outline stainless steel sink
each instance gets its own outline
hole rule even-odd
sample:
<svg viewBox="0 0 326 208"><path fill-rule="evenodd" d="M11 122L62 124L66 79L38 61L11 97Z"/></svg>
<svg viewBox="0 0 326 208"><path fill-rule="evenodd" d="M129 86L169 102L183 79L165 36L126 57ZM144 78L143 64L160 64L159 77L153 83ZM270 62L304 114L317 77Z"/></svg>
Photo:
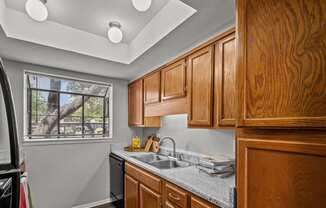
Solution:
<svg viewBox="0 0 326 208"><path fill-rule="evenodd" d="M130 156L132 157L143 162L148 163L159 161L165 160L169 160L169 157L167 156L156 154L143 154L145 155Z"/></svg>
<svg viewBox="0 0 326 208"><path fill-rule="evenodd" d="M150 163L151 165L156 167L160 169L169 169L183 167L187 167L191 165L191 164L185 161L169 160L164 160L162 161L158 161Z"/></svg>
<svg viewBox="0 0 326 208"><path fill-rule="evenodd" d="M155 167L159 169L168 169L186 167L191 166L191 163L185 161L181 161L174 158L157 154L143 154L145 155L131 156L134 158L138 160L146 163Z"/></svg>

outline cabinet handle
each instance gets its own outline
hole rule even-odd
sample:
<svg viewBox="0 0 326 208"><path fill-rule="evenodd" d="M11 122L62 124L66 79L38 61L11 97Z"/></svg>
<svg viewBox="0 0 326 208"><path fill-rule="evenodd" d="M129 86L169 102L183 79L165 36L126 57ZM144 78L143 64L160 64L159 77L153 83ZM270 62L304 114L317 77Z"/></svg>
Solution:
<svg viewBox="0 0 326 208"><path fill-rule="evenodd" d="M168 196L173 199L177 201L181 200L180 199L180 197L176 196L172 193L169 193Z"/></svg>

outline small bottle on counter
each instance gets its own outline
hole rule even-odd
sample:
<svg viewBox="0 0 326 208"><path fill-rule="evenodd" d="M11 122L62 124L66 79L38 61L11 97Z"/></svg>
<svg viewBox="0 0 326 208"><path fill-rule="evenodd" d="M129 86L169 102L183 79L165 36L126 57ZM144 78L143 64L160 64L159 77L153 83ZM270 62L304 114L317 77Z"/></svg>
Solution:
<svg viewBox="0 0 326 208"><path fill-rule="evenodd" d="M137 149L141 148L141 140L138 136L134 136L132 139L132 148Z"/></svg>

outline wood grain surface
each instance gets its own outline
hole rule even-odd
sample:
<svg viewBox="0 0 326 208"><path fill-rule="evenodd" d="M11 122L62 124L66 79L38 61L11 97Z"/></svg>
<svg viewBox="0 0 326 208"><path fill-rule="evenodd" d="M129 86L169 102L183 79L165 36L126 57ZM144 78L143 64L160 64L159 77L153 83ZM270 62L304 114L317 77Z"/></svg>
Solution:
<svg viewBox="0 0 326 208"><path fill-rule="evenodd" d="M238 34L237 40L238 49L237 59L239 99L239 115L238 122L239 126L260 126L283 127L326 127L326 10L326 0L321 0L237 0L237 28Z"/></svg>

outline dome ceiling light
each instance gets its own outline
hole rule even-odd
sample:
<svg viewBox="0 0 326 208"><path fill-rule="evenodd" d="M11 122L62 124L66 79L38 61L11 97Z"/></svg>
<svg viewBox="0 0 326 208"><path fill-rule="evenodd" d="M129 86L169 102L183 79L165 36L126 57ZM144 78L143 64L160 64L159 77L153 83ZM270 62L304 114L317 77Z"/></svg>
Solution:
<svg viewBox="0 0 326 208"><path fill-rule="evenodd" d="M121 42L123 38L123 34L121 30L121 26L119 22L110 22L109 24L109 28L107 34L108 37L111 42L116 43L116 44Z"/></svg>
<svg viewBox="0 0 326 208"><path fill-rule="evenodd" d="M141 12L145 12L146 11L150 8L152 1L153 0L132 0L132 3L135 8L136 9Z"/></svg>
<svg viewBox="0 0 326 208"><path fill-rule="evenodd" d="M45 4L46 4L46 0L27 0L25 4L25 9L28 15L34 20L39 22L43 22L43 21L47 20L48 16L48 10Z"/></svg>

